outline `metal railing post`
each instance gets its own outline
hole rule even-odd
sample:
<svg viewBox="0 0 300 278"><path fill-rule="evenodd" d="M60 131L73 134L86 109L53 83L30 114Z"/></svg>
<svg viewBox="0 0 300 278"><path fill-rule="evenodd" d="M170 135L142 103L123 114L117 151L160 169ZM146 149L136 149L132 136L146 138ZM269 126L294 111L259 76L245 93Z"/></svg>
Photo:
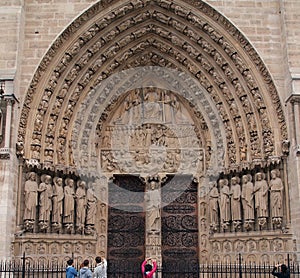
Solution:
<svg viewBox="0 0 300 278"><path fill-rule="evenodd" d="M242 278L242 257L240 252L239 255L239 278Z"/></svg>
<svg viewBox="0 0 300 278"><path fill-rule="evenodd" d="M22 278L25 278L25 252L23 253L22 262Z"/></svg>

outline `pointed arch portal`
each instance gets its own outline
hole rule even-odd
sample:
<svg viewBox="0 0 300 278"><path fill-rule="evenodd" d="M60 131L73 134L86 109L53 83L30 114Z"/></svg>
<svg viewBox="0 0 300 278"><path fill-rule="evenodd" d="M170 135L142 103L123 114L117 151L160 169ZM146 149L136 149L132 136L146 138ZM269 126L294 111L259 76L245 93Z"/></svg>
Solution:
<svg viewBox="0 0 300 278"><path fill-rule="evenodd" d="M234 259L236 247L242 242L245 254L249 252L250 239L242 232L252 233L258 246L263 240L278 242L276 230L285 227L289 222L285 161L287 132L286 124L279 97L269 72L253 47L240 31L223 16L204 2L188 0L118 0L98 2L72 22L54 42L44 57L33 78L24 101L18 132L18 153L20 160L24 160L23 174L33 171L37 174L38 184L44 174L68 180L72 179L76 182L73 189L77 190L82 179L88 184L89 193L96 196L98 218L91 217L80 225L77 215L80 209L74 205L74 221L56 223L50 222L53 212L49 212L49 220L39 219L40 206L35 219L17 219L27 232L37 234L35 239L40 245L41 238L47 238L46 245L51 245L52 232L57 232L64 253L78 252L93 257L95 253L116 258L121 254L116 248L109 247L118 215L114 204L122 205L128 221L135 212L139 214L139 223L144 223L146 227L140 229L145 236L141 242L146 246L140 255L156 255L161 263L166 264L168 254L179 254L184 250L184 237L187 244L194 242L192 249L194 258L203 262L221 261L219 254L224 254L224 260ZM270 185L272 181L271 171L276 171L276 178L282 182L281 197L284 205L277 216L268 204L265 214L253 208L253 216L246 217L243 204L240 200L238 205L244 209L238 219L234 219L233 215L223 216L222 197L228 188L228 195L235 194L232 178L237 177L243 188L254 183L258 172ZM144 199L153 182L157 184L156 190L164 190L169 194L161 195L163 205L158 216L161 229L154 232L148 229L152 218L142 211ZM120 196L129 196L125 185L117 187L117 193L112 185L120 177L133 177L138 188L136 203L125 202ZM176 231L176 224L169 219L194 220L180 231ZM256 257L257 262L263 258L274 259L270 245L263 254ZM183 247L170 248L170 236ZM16 254L25 247L16 240ZM76 246L65 238L69 235L78 242ZM211 208L214 195L222 198ZM183 212L188 217L176 218L174 214ZM177 191L172 200L162 199ZM176 181L168 185L169 176L174 176ZM241 239L237 240L232 234L241 232ZM25 205L21 202L19 208L21 216ZM189 182L183 182L182 177L190 176ZM129 231L119 230L119 236ZM252 202L259 203L256 195ZM264 232L264 238L256 232ZM272 202L271 194L266 198ZM292 241L287 233L286 240ZM180 187L173 190L174 184ZM133 221L131 228L138 223ZM24 191L22 183L20 192Z"/></svg>

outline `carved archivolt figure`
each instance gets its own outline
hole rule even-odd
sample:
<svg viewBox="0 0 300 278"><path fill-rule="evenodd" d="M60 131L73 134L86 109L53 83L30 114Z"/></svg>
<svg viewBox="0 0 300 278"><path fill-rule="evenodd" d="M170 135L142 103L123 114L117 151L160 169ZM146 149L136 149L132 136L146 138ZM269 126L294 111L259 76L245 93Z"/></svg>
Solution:
<svg viewBox="0 0 300 278"><path fill-rule="evenodd" d="M249 175L243 175L242 178L242 202L244 214L244 219L247 220L254 220L254 201L253 197L254 189L253 184L251 181L251 176Z"/></svg>
<svg viewBox="0 0 300 278"><path fill-rule="evenodd" d="M54 181L53 192L53 196L52 200L53 200L52 220L52 225L55 226L60 227L62 219L63 207L64 192L63 189L63 182L62 178L56 177L52 180Z"/></svg>
<svg viewBox="0 0 300 278"><path fill-rule="evenodd" d="M269 187L266 180L265 179L265 174L261 172L257 172L255 176L255 184L254 188L255 200L255 207L257 211L257 215L259 218L262 217L268 217L268 195Z"/></svg>
<svg viewBox="0 0 300 278"><path fill-rule="evenodd" d="M69 178L67 178L65 182L66 184L66 186L64 188L64 224L66 224L68 226L73 226L74 216L74 201L75 197L74 186L74 180Z"/></svg>
<svg viewBox="0 0 300 278"><path fill-rule="evenodd" d="M283 189L284 189L282 181L280 177L280 173L278 169L275 169L271 171L271 179L269 184L270 186L270 194L271 206L271 210L272 218L282 218L283 214Z"/></svg>
<svg viewBox="0 0 300 278"><path fill-rule="evenodd" d="M52 197L53 193L51 184L52 180L51 176L47 175L42 175L41 178L41 182L38 189L38 192L40 192L39 201L39 224L41 229L43 230L48 228L48 224L50 220L50 215L52 208Z"/></svg>
<svg viewBox="0 0 300 278"><path fill-rule="evenodd" d="M230 221L230 192L227 179L221 179L220 181L219 179L220 193L220 209L221 223L226 223Z"/></svg>
<svg viewBox="0 0 300 278"><path fill-rule="evenodd" d="M78 231L83 231L85 222L86 210L86 184L85 182L80 180L77 184L78 186L76 192L76 224Z"/></svg>
<svg viewBox="0 0 300 278"><path fill-rule="evenodd" d="M145 194L146 209L148 226L148 231L153 232L159 232L160 230L160 217L161 199L159 187L159 183L157 181L153 180L148 184L149 188Z"/></svg>
<svg viewBox="0 0 300 278"><path fill-rule="evenodd" d="M239 183L239 178L237 177L232 177L231 180L231 202L231 206L232 220L240 222L242 218L241 215L241 201L240 203L241 197L241 187Z"/></svg>
<svg viewBox="0 0 300 278"><path fill-rule="evenodd" d="M219 221L219 194L217 186L218 185L214 182L212 182L212 187L210 191L209 198L210 217L210 224L213 229L216 229L217 225Z"/></svg>
<svg viewBox="0 0 300 278"><path fill-rule="evenodd" d="M24 202L25 206L24 211L24 221L28 220L33 221L36 219L36 209L38 202L38 189L37 176L35 172L30 172L26 174L26 181L24 187Z"/></svg>

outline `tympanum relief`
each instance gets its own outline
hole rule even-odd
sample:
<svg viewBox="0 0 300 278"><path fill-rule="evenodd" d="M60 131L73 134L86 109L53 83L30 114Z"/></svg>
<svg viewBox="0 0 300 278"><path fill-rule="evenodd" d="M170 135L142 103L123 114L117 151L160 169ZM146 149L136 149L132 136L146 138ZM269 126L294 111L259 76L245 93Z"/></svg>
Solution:
<svg viewBox="0 0 300 278"><path fill-rule="evenodd" d="M205 172L205 145L208 139L205 131L197 130L195 123L187 109L177 95L166 90L151 88L145 88L132 91L119 101L119 106L113 116L104 123L100 121L98 126L99 140L97 143L101 164L101 168L104 172L139 173L190 173L191 171L200 176Z"/></svg>

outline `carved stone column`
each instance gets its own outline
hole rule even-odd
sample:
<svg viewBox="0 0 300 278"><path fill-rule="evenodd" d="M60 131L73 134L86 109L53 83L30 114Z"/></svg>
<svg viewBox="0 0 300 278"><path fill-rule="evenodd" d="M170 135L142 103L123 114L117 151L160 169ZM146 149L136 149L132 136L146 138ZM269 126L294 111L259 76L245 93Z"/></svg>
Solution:
<svg viewBox="0 0 300 278"><path fill-rule="evenodd" d="M157 175L153 176L149 176L144 179L146 185L145 200L146 225L146 257L151 257L156 260L159 267L162 262L161 247L161 236L162 238L161 229L161 190L162 178Z"/></svg>
<svg viewBox="0 0 300 278"><path fill-rule="evenodd" d="M11 243L12 235L15 230L15 222L13 217L16 213L16 207L15 192L17 184L18 166L17 159L12 148L13 136L11 133L13 131L11 122L13 115L13 105L16 99L13 92L13 79L8 80L0 80L1 90L0 108L2 112L1 119L1 126L2 141L0 144L0 194L1 198L0 211L0 225L1 229L0 244L0 258L7 259L11 256Z"/></svg>

